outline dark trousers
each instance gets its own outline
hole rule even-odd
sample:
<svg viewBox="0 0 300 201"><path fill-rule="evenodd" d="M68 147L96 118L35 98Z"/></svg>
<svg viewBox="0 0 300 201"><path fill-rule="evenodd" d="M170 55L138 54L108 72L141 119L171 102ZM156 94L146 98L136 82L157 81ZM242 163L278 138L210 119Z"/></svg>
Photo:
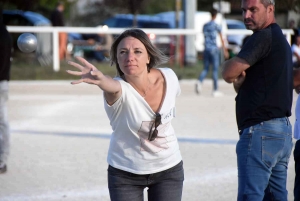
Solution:
<svg viewBox="0 0 300 201"><path fill-rule="evenodd" d="M297 140L294 151L295 168L295 175L294 192L294 201L300 201L300 140Z"/></svg>
<svg viewBox="0 0 300 201"><path fill-rule="evenodd" d="M173 167L164 171L152 174L143 175L139 175L117 169L111 166L108 167L108 184L111 201L143 201L144 199L143 192L146 187L148 187L148 201L181 201L182 195L183 184L184 176L183 165L182 160L180 163Z"/></svg>

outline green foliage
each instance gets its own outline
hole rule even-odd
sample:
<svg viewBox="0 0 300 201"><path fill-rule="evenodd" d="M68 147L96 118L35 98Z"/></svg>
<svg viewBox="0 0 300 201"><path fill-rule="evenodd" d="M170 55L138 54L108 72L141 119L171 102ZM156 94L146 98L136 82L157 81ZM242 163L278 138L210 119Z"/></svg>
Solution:
<svg viewBox="0 0 300 201"><path fill-rule="evenodd" d="M174 11L175 10L175 6L176 0L163 0L165 1L159 0L148 0L146 4L148 5L141 7L140 12L142 14L154 14L162 12L170 11Z"/></svg>

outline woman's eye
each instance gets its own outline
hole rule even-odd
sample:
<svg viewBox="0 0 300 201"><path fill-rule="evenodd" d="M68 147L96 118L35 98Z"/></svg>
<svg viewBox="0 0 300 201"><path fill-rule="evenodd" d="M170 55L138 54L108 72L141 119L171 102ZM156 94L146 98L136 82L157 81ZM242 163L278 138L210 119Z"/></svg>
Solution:
<svg viewBox="0 0 300 201"><path fill-rule="evenodd" d="M143 52L140 51L135 51L135 53L139 54Z"/></svg>
<svg viewBox="0 0 300 201"><path fill-rule="evenodd" d="M127 52L125 51L120 51L120 54L125 54Z"/></svg>

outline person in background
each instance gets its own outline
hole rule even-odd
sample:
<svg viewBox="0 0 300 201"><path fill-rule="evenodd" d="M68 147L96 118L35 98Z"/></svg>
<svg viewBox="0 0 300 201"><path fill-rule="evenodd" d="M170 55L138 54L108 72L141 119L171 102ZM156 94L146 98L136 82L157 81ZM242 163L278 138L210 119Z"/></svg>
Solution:
<svg viewBox="0 0 300 201"><path fill-rule="evenodd" d="M295 92L299 95L298 96L295 109L295 117L296 117L294 125L294 138L296 141L294 150L293 154L294 156L295 166L295 172L294 191L294 201L299 201L300 199L300 100L299 96L300 90L300 70L298 69L294 69L294 78L293 76Z"/></svg>
<svg viewBox="0 0 300 201"><path fill-rule="evenodd" d="M300 66L300 35L297 35L295 38L295 42L294 45L293 43L291 47L292 53L293 67L295 68L299 68Z"/></svg>
<svg viewBox="0 0 300 201"><path fill-rule="evenodd" d="M294 19L291 19L289 22L289 28L292 29L294 33L291 37L291 45L295 44L296 42L296 38L299 34L299 30L295 27L295 23L296 24Z"/></svg>
<svg viewBox="0 0 300 201"><path fill-rule="evenodd" d="M58 2L54 11L51 13L50 20L52 24L52 26L58 27L62 27L65 26L63 12L65 8L63 2ZM61 32L59 32L59 59L62 60L66 58L67 50L67 33Z"/></svg>
<svg viewBox="0 0 300 201"><path fill-rule="evenodd" d="M113 43L113 36L110 34L105 34L101 33L99 34L93 35L87 38L87 42L88 44L93 46L93 49L90 56L98 62L109 61L109 53L111 46Z"/></svg>
<svg viewBox="0 0 300 201"><path fill-rule="evenodd" d="M9 88L9 84L8 83L10 79L11 54L12 48L12 40L11 36L7 30L5 25L3 23L2 14L2 10L0 7L0 65L0 174L7 172L7 162L9 154L10 136L9 124L7 110L7 104Z"/></svg>
<svg viewBox="0 0 300 201"><path fill-rule="evenodd" d="M219 35L221 40L222 46L222 51L223 49L225 59L229 58L229 54L225 46L225 45L221 31L221 26L220 26L215 22L217 15L217 10L213 9L210 11L211 15L211 21L205 24L203 28L204 37L205 41L204 46L205 48L203 54L203 70L199 76L195 86L195 90L197 94L200 94L202 90L202 83L205 77L206 77L209 70L209 66L212 65L213 71L212 69L213 83L213 90L212 94L214 97L218 97L223 95L223 93L219 91L218 90L219 69L220 63L220 50L218 46L217 45L217 36Z"/></svg>
<svg viewBox="0 0 300 201"><path fill-rule="evenodd" d="M222 64L222 76L226 82L232 83L237 93L236 99L236 117L239 134L239 140L236 146L237 161L238 169L238 201L250 201L273 200L287 201L287 197L288 193L286 188L287 178L287 171L290 155L293 147L292 136L292 127L289 120L291 113L293 94L293 69L291 48L279 25L275 21L275 0L241 0L241 6L243 13L243 17L246 28L253 31L253 33L236 57L226 61Z"/></svg>
<svg viewBox="0 0 300 201"><path fill-rule="evenodd" d="M177 138L173 127L171 121L175 116L175 100L181 91L178 79L173 70L169 68L155 68L159 65L167 61L167 57L153 46L146 33L139 29L127 29L116 39L111 48L110 55L112 63L116 64L117 72L117 77L113 78L105 75L94 66L81 57L77 58L80 63L70 61L69 64L80 70L78 71L67 70L69 74L81 76L80 80L72 82L72 84L86 83L95 85L103 90L104 102L104 106L113 131L111 137L107 160L108 164L108 184L111 201L144 201L143 190L148 187L148 201L181 201L184 175L182 158L179 147Z"/></svg>

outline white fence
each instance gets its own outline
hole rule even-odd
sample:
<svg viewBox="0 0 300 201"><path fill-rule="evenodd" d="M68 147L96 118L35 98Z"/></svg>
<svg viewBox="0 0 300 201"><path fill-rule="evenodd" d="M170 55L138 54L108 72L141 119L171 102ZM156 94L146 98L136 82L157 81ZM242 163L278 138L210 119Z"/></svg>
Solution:
<svg viewBox="0 0 300 201"><path fill-rule="evenodd" d="M106 29L101 27L51 27L37 26L33 27L23 26L7 26L8 31L11 32L26 33L24 32L37 33L52 33L53 41L52 39L53 45L53 67L54 71L60 71L59 49L59 43L58 34L59 32L74 33L99 33L114 34L118 34L122 33L125 29L121 28L110 28ZM196 35L197 31L193 29L142 29L147 33L152 33L158 35ZM227 30L225 34L232 34L240 35L238 34L251 35L253 32L249 30ZM291 37L293 34L293 30L289 29L283 29L283 33L285 34L288 41L290 41Z"/></svg>

